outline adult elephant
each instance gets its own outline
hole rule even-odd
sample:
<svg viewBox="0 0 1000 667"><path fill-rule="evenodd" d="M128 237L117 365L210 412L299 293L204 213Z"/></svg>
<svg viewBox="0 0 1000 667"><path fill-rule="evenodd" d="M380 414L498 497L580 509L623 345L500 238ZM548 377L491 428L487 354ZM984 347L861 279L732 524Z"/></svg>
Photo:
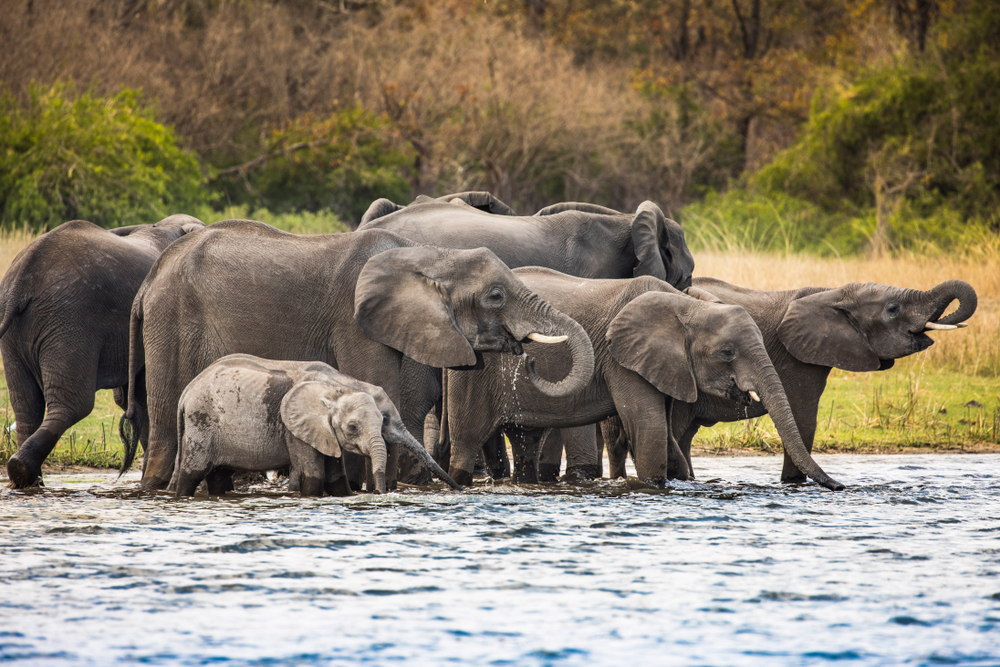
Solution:
<svg viewBox="0 0 1000 667"><path fill-rule="evenodd" d="M961 328L977 309L977 294L969 283L951 279L925 291L868 283L851 283L835 289L811 287L782 291L763 291L740 287L713 278L696 278L692 289L724 303L741 306L748 312L763 335L768 355L788 395L791 411L806 449L812 452L820 400L832 368L858 372L891 369L895 360L926 349L935 343L926 333ZM673 404L672 430L685 457L687 470L692 471L689 447L700 427L762 416L768 408L760 403L745 407L723 397L701 396L694 402ZM618 448L609 448L613 476L624 476L624 456L621 439L613 427L604 434L608 444L618 442ZM791 483L804 481L804 476L786 454L780 480ZM956 312L941 316L953 301L960 301Z"/></svg>
<svg viewBox="0 0 1000 667"><path fill-rule="evenodd" d="M617 279L648 275L665 281L679 289L685 289L691 282L694 260L686 244L682 227L665 216L658 206L650 201L643 202L634 213L625 213L593 204L574 202L554 204L531 216L517 216L511 208L487 192L465 192L434 199L421 195L409 206L401 206L384 199L375 201L363 217L358 230L376 228L387 229L417 242L452 248L488 247L509 267L542 266L582 278ZM412 428L422 427L425 416L437 403L441 394L437 377L429 377L426 369L407 369L408 385L419 399L410 403L411 410L403 410L404 421ZM562 432L569 448L582 451L596 450L595 428ZM577 467L580 473L592 477L597 467L594 461L585 458ZM499 434L487 444L487 450L505 454ZM504 475L508 465L502 458L492 474ZM442 460L447 456L447 448L436 452ZM561 450L554 455L559 460Z"/></svg>
<svg viewBox="0 0 1000 667"><path fill-rule="evenodd" d="M585 385L593 370L593 351L588 337L576 322L551 307L526 288L494 254L485 249L462 251L421 246L385 230L299 237L255 221L231 220L213 224L207 231L174 244L161 256L140 288L132 308L129 375L135 379L144 369L149 390L147 404L131 394L121 430L130 443L125 468L130 464L144 415L148 413L149 447L142 483L147 488L164 488L170 480L177 447L176 410L182 390L199 372L224 355L240 352L266 358L294 361L322 361L359 380L383 387L393 404L400 405L400 366L403 355L434 367L472 366L481 350L522 354L522 343L530 337L565 337L573 358L573 371L563 380L553 384L532 373L529 381L545 394L566 395ZM394 479L399 448L390 447L387 474Z"/></svg>
<svg viewBox="0 0 1000 667"><path fill-rule="evenodd" d="M693 402L703 395L727 396L747 405L759 399L769 410L787 452L798 468L826 488L843 489L814 462L800 438L785 392L766 351L761 333L743 308L690 297L651 276L627 280L585 280L533 266L513 271L530 289L580 323L592 340L596 362L593 378L583 391L567 397L547 397L519 377L532 369L518 361L512 363L495 355L484 355L484 369L461 373L448 372L448 423L452 445L449 474L460 484L470 483L476 451L498 429L534 431L523 443L529 476L535 456L538 429L583 426L618 414L634 447L637 476L643 483L661 487L668 479L668 462L681 469L676 476L685 479L684 460L679 451L669 452L666 409L671 400ZM555 378L569 370L548 356L556 350L525 348L537 357L539 368L547 367Z"/></svg>
<svg viewBox="0 0 1000 667"><path fill-rule="evenodd" d="M128 323L132 300L151 266L169 244L190 232L203 229L204 223L188 215L174 215L155 223L107 230L84 220L69 221L38 237L18 254L0 283L0 344L10 400L16 422L19 448L6 465L11 485L19 489L40 483L42 464L66 430L92 412L96 390L115 389L115 400L124 408L128 376Z"/></svg>

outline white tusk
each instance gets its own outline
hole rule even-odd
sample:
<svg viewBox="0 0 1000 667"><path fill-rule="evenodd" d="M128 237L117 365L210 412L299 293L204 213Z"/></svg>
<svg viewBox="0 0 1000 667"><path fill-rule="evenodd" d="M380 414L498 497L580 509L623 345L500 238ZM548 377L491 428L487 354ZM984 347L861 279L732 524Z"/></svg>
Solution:
<svg viewBox="0 0 1000 667"><path fill-rule="evenodd" d="M932 322L925 323L925 329L930 330L953 330L959 328L958 326L954 325L945 325Z"/></svg>
<svg viewBox="0 0 1000 667"><path fill-rule="evenodd" d="M760 402L761 400L758 394L753 390L749 390L748 393L751 398L756 402Z"/></svg>
<svg viewBox="0 0 1000 667"><path fill-rule="evenodd" d="M552 344L564 342L568 339L568 335L556 336L549 336L534 332L527 335L529 339L539 343Z"/></svg>

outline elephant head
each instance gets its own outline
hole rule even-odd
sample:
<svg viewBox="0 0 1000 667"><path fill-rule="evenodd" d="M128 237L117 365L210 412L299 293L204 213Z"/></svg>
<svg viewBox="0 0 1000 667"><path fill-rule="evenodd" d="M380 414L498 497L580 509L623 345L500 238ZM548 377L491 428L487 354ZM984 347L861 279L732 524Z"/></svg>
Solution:
<svg viewBox="0 0 1000 667"><path fill-rule="evenodd" d="M345 451L370 458L378 494L386 491L386 472L387 450L382 434L383 416L374 399L365 392L351 390L324 382L310 381L297 384L282 399L280 410L282 421L292 434L326 456L341 458Z"/></svg>
<svg viewBox="0 0 1000 667"><path fill-rule="evenodd" d="M159 246L161 250L174 241L186 234L203 229L207 226L200 220L192 216L184 214L174 214L151 225L137 225L114 228L109 230L114 235L124 237L131 236L137 232L141 232L136 237L145 236Z"/></svg>
<svg viewBox="0 0 1000 667"><path fill-rule="evenodd" d="M663 393L685 403L694 403L700 392L732 399L748 404L750 400L760 400L771 416L786 451L801 471L820 484L833 490L844 489L843 485L829 477L812 458L802 440L793 418L784 389L766 351L760 331L750 316L742 307L713 303L674 293L648 292L633 300L620 311L608 328L607 337L612 355L622 365L638 373Z"/></svg>
<svg viewBox="0 0 1000 667"><path fill-rule="evenodd" d="M398 350L422 364L441 368L471 366L477 363L476 351L497 351L523 355L522 342L529 339L545 343L566 342L573 357L573 370L561 381L553 383L541 378L529 362L529 378L542 392L554 396L564 396L578 391L590 381L594 364L593 349L587 334L577 322L553 308L528 289L492 252L484 248L472 250L454 250L425 246L390 249L372 257L362 269L356 288L355 315L358 325L368 337Z"/></svg>
<svg viewBox="0 0 1000 667"><path fill-rule="evenodd" d="M634 277L649 275L665 281L678 289L682 290L690 286L694 267L694 259L686 244L683 229L679 223L665 217L662 211L654 202L646 200L640 204L631 220L630 229L636 262L633 272ZM569 211L575 211L600 215L622 216L626 214L598 205L579 202L565 202L541 209L534 216L546 216Z"/></svg>
<svg viewBox="0 0 1000 667"><path fill-rule="evenodd" d="M927 349L935 342L926 334L932 330L948 330L960 327L977 309L977 294L970 284L960 280L948 280L927 291L907 289L870 283L851 283L839 288L819 291L811 289L803 290L804 294L790 303L778 328L779 339L792 355L803 362L851 371L869 371L890 368L896 359ZM941 315L956 298L959 302L958 310L945 317Z"/></svg>

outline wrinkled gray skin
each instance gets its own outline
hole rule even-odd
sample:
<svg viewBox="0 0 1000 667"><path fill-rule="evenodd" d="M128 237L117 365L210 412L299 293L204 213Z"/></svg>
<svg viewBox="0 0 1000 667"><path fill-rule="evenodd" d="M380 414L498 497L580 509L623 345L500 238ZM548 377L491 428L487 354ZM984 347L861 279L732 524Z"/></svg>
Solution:
<svg viewBox="0 0 1000 667"><path fill-rule="evenodd" d="M84 220L67 222L35 239L17 255L0 284L0 343L11 404L16 419L19 450L8 462L8 474L13 488L24 488L41 482L41 465L66 430L93 411L95 391L114 388L116 401L124 408L128 373L128 322L132 301L144 277L164 248L190 231L203 230L204 223L188 215L173 215L152 225L140 225L107 230Z"/></svg>
<svg viewBox="0 0 1000 667"><path fill-rule="evenodd" d="M869 283L851 283L835 289L812 287L783 291L752 290L710 278L697 278L691 291L701 290L703 298L714 298L723 303L739 305L747 311L761 331L768 355L788 395L791 411L806 449L811 452L816 430L819 402L832 367L857 372L889 369L895 360L927 349L935 342L927 335L928 323L951 326L966 322L977 309L977 296L970 284L959 280L945 281L927 292ZM695 402L673 404L672 431L684 455L687 471L692 471L690 455L691 442L700 427L761 416L767 412L767 406L756 402L746 406L716 396L701 396ZM612 476L624 476L624 454L618 434L613 428L604 433L607 444L619 442L617 450L609 446ZM804 481L803 474L786 455L780 480L791 483ZM946 316L941 316L954 300L959 300L958 310Z"/></svg>
<svg viewBox="0 0 1000 667"><path fill-rule="evenodd" d="M224 356L200 373L185 389L179 401L177 420L180 441L171 484L179 496L192 495L201 481L208 477L209 493L217 496L228 490L230 470L264 471L289 467L289 490L307 496L350 494L344 461L345 452L367 457L374 477L376 494L386 492L387 441L408 448L450 486L460 489L404 427L396 409L380 387L358 381L321 362L274 361L242 354Z"/></svg>
<svg viewBox="0 0 1000 667"><path fill-rule="evenodd" d="M401 206L384 199L375 201L363 217L359 229L381 228L390 230L417 242L452 248L488 247L510 268L539 266L586 278L605 279L629 278L648 275L661 279L680 289L690 286L694 261L679 224L667 218L654 203L646 201L633 213L624 213L589 203L563 203L550 206L531 216L516 216L511 208L487 192L465 192L434 199L422 196L408 206ZM422 423L426 415L438 402L441 392L436 372L429 378L420 377L429 369L405 369L406 384L419 399L412 402L413 414L404 409L404 419L408 425ZM491 472L494 477L509 475L502 440L498 433L486 446L487 451L504 454L501 460L492 460ZM584 428L563 434L569 444L594 442L594 428ZM446 446L435 450L440 462L447 459Z"/></svg>
<svg viewBox="0 0 1000 667"><path fill-rule="evenodd" d="M596 363L593 379L582 392L558 399L543 396L517 376L524 372L520 361L484 354L484 369L465 373L448 372L448 423L452 445L449 473L460 483L469 483L476 451L499 428L538 429L587 425L617 414L633 446L639 481L651 486L663 486L668 478L668 461L681 471L675 476L685 478L685 459L675 446L669 452L666 409L670 400L694 402L704 395L729 396L743 404L750 404L749 391L755 391L769 410L787 452L802 471L827 488L843 489L812 460L797 431L785 393L768 356L759 330L743 308L692 298L651 277L611 281L586 280L535 267L514 270L527 286L581 324L593 341ZM525 351L536 356L539 370L551 373L562 364L554 347L535 351L529 344ZM537 443L537 430L521 444L512 439L512 446L524 445L525 481L531 481Z"/></svg>
<svg viewBox="0 0 1000 667"><path fill-rule="evenodd" d="M531 380L543 392L559 395L576 391L589 379L594 363L589 339L576 322L550 307L529 290L489 250L450 250L421 246L384 230L300 237L254 221L232 220L220 222L174 245L161 256L141 286L133 304L130 331L130 379L146 371L149 403L130 393L128 410L122 421L123 438L129 443L123 470L131 464L137 433L148 413L149 445L142 486L163 489L170 481L177 450L176 405L185 386L214 361L232 352L293 361L322 361L355 378L382 387L394 405L400 402L400 364L404 355L434 367L473 366L479 351L522 352L521 342L532 332L555 336L565 335L574 360L572 373L559 383L550 383L535 375ZM394 488L398 447L390 442L387 472L389 488Z"/></svg>

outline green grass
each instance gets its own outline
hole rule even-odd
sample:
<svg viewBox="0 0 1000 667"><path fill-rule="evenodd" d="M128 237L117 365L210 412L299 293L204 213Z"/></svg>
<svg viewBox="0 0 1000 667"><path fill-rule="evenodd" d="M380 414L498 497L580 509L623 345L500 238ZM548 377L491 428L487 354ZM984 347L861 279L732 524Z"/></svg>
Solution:
<svg viewBox="0 0 1000 667"><path fill-rule="evenodd" d="M197 208L189 213L208 224L225 219L250 219L266 223L288 232L299 234L316 234L339 233L351 230L330 210L322 209L314 213L305 211L297 213L275 213L263 208L252 209L245 205L229 205L220 210L207 206Z"/></svg>
<svg viewBox="0 0 1000 667"><path fill-rule="evenodd" d="M929 366L921 354L900 361L889 371L865 373L832 372L820 404L814 452L892 453L911 451L988 451L1000 448L1000 387L995 378L969 375ZM768 416L757 419L718 425L710 429L700 430L692 445L702 453L717 454L752 452L779 454L782 450L781 442Z"/></svg>

